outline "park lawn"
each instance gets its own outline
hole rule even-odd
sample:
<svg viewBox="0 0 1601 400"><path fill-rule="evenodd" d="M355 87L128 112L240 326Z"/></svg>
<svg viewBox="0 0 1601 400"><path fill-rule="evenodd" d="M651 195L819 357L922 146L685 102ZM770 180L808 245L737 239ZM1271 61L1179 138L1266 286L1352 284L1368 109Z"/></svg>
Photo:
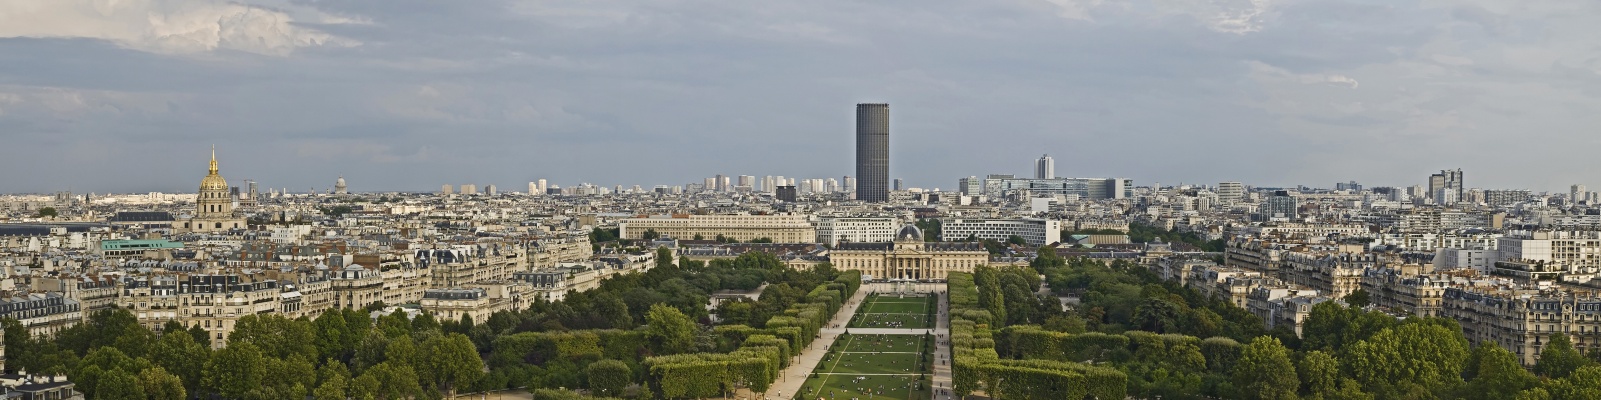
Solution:
<svg viewBox="0 0 1601 400"><path fill-rule="evenodd" d="M841 335L836 341L834 347L838 351L826 357L820 364L816 376L809 379L803 386L804 399L846 400L857 399L925 399L931 396L925 380L920 387L917 383L919 377L931 374L930 365L918 365L923 356L921 352L927 337L922 335Z"/></svg>
<svg viewBox="0 0 1601 400"><path fill-rule="evenodd" d="M919 370L917 363L920 357L919 353L845 353L838 360L832 371L836 373L869 374L916 374Z"/></svg>
<svg viewBox="0 0 1601 400"><path fill-rule="evenodd" d="M906 329L926 329L932 327L926 315L920 314L858 314L847 327L856 328L883 328ZM893 325L889 322L899 322L899 325Z"/></svg>
<svg viewBox="0 0 1601 400"><path fill-rule="evenodd" d="M846 375L819 375L819 377L808 382L804 388L808 400L822 399L827 400L850 400L854 398L863 400L880 399L929 399L932 395L927 388L912 389L906 386L916 380L916 376L888 376L880 375L868 376ZM863 380L852 381L856 378L866 378ZM858 387L863 391L857 391Z"/></svg>
<svg viewBox="0 0 1601 400"><path fill-rule="evenodd" d="M859 312L878 313L927 314L929 309L928 300L926 297L913 297L903 298L874 296L870 296Z"/></svg>
<svg viewBox="0 0 1601 400"><path fill-rule="evenodd" d="M913 297L901 298L894 296L871 295L867 298L852 319L848 326L859 328L890 328L921 329L932 328L932 322L928 319L930 297ZM893 325L888 322L899 322L898 326Z"/></svg>

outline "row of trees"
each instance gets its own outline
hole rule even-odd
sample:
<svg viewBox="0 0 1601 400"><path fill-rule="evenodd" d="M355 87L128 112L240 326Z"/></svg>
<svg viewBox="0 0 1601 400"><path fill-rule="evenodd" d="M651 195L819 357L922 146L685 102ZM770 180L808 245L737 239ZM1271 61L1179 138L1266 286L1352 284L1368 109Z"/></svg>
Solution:
<svg viewBox="0 0 1601 400"><path fill-rule="evenodd" d="M1163 281L1147 270L1131 263L1076 259L1036 261L1051 287L1063 294L1077 295L1081 302L1076 317L1084 322L1007 327L1000 341L1001 354L1008 358L1091 362L1115 367L1127 375L1128 393L1137 397L1284 399L1460 398L1465 399L1570 399L1601 398L1601 354L1582 355L1563 334L1550 337L1532 371L1524 368L1514 354L1493 344L1470 346L1457 323L1449 319L1415 317L1400 319L1331 301L1315 305L1299 336L1286 326L1265 331L1261 320L1225 301L1211 299L1175 283ZM980 287L978 298L993 297Z"/></svg>
<svg viewBox="0 0 1601 400"><path fill-rule="evenodd" d="M783 312L809 294L792 287L816 287L840 275L827 264L810 270L793 270L769 254L754 253L734 259L674 264L670 253L658 256L658 265L649 271L610 278L593 290L569 294L562 302L537 302L525 310L496 312L485 321L438 321L425 312L409 319L403 312L372 318L380 303L363 310L332 309L314 318L289 319L273 314L247 316L237 320L224 348L213 350L211 333L197 325L186 327L171 321L156 330L144 328L128 310L114 309L96 312L87 323L63 330L53 337L32 337L17 320L3 320L8 370L67 375L91 398L179 399L200 396L252 399L304 398L343 399L435 398L455 392L525 387L595 388L616 395L629 384L646 381L645 357L719 351L715 333L705 328L708 294L721 290L749 290L772 283L756 302ZM558 347L576 356L558 356ZM480 355L492 355L488 368ZM592 352L573 349L606 349Z"/></svg>
<svg viewBox="0 0 1601 400"><path fill-rule="evenodd" d="M475 385L483 374L477 349L464 334L449 331L425 314L411 320L401 314L381 316L376 322L363 310L331 310L314 319L291 320L277 315L251 315L238 319L227 347L213 351L208 333L202 329L189 329L170 321L158 332L145 328L127 310L113 309L96 312L87 323L65 330L53 339L31 337L17 320L3 320L10 370L67 374L88 397L99 399L181 399L198 395L215 395L238 399L315 398L321 399L433 397Z"/></svg>

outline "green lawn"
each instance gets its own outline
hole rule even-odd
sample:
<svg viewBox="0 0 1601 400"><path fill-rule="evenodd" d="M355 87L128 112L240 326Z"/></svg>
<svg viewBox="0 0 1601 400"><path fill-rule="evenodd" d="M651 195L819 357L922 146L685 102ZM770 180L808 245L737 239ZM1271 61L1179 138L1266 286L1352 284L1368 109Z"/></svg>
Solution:
<svg viewBox="0 0 1601 400"><path fill-rule="evenodd" d="M924 343L930 339L923 335L840 335L833 347L834 351L825 357L814 374L803 386L803 393L798 398L807 400L900 399L926 399L930 397L926 376L931 374L929 365L922 363Z"/></svg>
<svg viewBox="0 0 1601 400"><path fill-rule="evenodd" d="M894 328L921 329L933 327L928 317L932 299L928 297L907 297L871 295L867 298L859 308L848 326L862 328Z"/></svg>

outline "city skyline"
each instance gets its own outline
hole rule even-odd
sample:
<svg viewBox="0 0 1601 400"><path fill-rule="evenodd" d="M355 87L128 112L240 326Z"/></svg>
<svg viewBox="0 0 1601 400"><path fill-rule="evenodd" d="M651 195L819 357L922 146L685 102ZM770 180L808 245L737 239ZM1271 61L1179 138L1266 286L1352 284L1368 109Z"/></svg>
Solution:
<svg viewBox="0 0 1601 400"><path fill-rule="evenodd" d="M1061 176L1125 176L1140 182L1242 182L1282 186L1356 180L1374 186L1410 186L1420 173L1451 167L1473 171L1475 186L1555 191L1587 180L1601 162L1583 153L1599 100L1582 92L1601 78L1578 72L1597 52L1584 45L1585 18L1550 18L1559 15L1596 15L1601 5L1389 4L1247 2L1166 7L1092 2L884 3L815 2L795 5L705 4L692 13L668 5L504 2L376 6L362 3L244 2L125 2L97 9L72 2L16 1L26 11L0 14L0 159L0 168L17 171L0 192L178 191L190 185L180 178L211 142L224 149L234 176L276 187L326 187L343 174L355 190L427 190L445 182L496 183L505 188L540 177L568 182L666 183L719 173L827 177L851 174L851 104L867 101L895 103L895 175L915 187L949 187L957 177L995 173L1028 174L1018 161L1042 152L1055 155ZM1550 149L1542 163L1506 163L1501 152L1509 136L1531 143L1575 143ZM74 26L117 27L75 31Z"/></svg>

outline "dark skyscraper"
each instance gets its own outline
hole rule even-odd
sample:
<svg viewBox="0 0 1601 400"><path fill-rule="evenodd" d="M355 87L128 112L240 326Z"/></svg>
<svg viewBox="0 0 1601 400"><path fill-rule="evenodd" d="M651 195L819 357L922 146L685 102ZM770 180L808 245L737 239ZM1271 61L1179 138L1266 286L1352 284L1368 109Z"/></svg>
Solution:
<svg viewBox="0 0 1601 400"><path fill-rule="evenodd" d="M858 199L868 202L883 202L888 200L889 186L889 104L857 104L856 133L857 142L856 175L856 195Z"/></svg>

